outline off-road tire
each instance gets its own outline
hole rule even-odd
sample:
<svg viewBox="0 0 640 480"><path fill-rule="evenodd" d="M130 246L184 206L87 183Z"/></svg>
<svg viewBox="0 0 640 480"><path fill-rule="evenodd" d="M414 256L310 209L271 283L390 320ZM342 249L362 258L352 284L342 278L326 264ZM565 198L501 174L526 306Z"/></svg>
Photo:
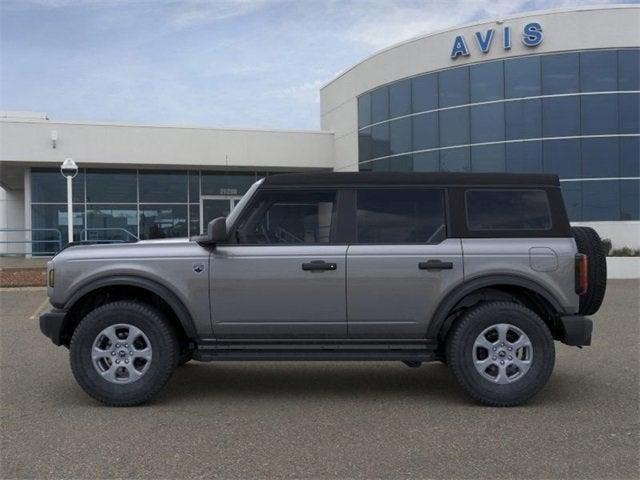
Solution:
<svg viewBox="0 0 640 480"><path fill-rule="evenodd" d="M541 390L547 382L553 370L555 359L555 352L553 339L548 327L536 313L517 303L500 301L481 304L468 310L454 324L447 340L446 351L447 364L457 380L470 396L484 405L496 407L505 407L521 405ZM527 335L531 342L533 349L531 365L529 369L523 376L512 383L498 384L484 378L474 367L473 346L478 336L487 328L500 323L510 324L518 328Z"/></svg>
<svg viewBox="0 0 640 480"><path fill-rule="evenodd" d="M577 246L578 252L586 255L588 264L588 288L586 293L580 296L579 312L583 315L592 315L596 313L602 304L606 292L607 274L606 253L600 237L594 229L589 227L572 227L571 230Z"/></svg>
<svg viewBox="0 0 640 480"><path fill-rule="evenodd" d="M70 346L70 363L73 374L77 382L88 395L109 406L133 406L146 402L158 392L168 381L177 365L179 348L177 338L171 325L161 313L148 305L135 301L118 301L103 305L90 312L79 324L73 334ZM91 351L97 336L108 326L123 323L132 325L143 331L151 344L153 356L145 374L135 382L124 384L116 384L103 379L94 366L91 356Z"/></svg>

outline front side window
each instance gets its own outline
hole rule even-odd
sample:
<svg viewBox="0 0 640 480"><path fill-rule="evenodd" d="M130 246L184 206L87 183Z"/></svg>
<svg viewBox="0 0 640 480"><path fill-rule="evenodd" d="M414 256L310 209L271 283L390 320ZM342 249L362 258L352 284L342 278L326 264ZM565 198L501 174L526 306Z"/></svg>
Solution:
<svg viewBox="0 0 640 480"><path fill-rule="evenodd" d="M297 244L325 244L330 242L332 225L335 217L335 202L336 192L328 190L320 191L265 191L259 194L242 219L236 233L238 244L263 244L274 245Z"/></svg>
<svg viewBox="0 0 640 480"><path fill-rule="evenodd" d="M357 242L361 244L392 243L438 243L446 237L444 197L442 189L375 189L357 191Z"/></svg>
<svg viewBox="0 0 640 480"><path fill-rule="evenodd" d="M477 231L484 230L551 230L551 217L546 192L542 190L508 190L467 190L465 196L468 229Z"/></svg>

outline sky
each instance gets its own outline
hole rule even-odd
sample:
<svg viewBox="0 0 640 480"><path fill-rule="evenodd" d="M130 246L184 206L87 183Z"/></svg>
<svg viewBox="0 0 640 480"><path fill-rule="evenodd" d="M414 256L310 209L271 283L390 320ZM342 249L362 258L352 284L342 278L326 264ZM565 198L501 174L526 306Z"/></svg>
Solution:
<svg viewBox="0 0 640 480"><path fill-rule="evenodd" d="M46 112L51 120L291 129L319 129L319 88L347 68L380 49L413 36L479 20L490 19L526 11L587 5L593 2L558 0L353 0L0 0L0 110Z"/></svg>

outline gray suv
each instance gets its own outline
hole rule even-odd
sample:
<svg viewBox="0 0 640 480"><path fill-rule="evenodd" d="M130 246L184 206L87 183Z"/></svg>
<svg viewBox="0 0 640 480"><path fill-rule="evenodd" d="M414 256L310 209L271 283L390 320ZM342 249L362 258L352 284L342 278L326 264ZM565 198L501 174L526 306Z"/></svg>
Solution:
<svg viewBox="0 0 640 480"><path fill-rule="evenodd" d="M41 331L55 343L69 348L72 371L78 383L90 396L109 405L126 406L145 402L161 389L178 366L189 361L257 360L400 361L413 368L427 361L443 361L471 397L492 407L522 404L545 386L555 364L554 340L577 346L590 345L593 322L585 316L595 313L602 303L606 285L606 264L599 236L590 228L570 228L556 175L408 173L360 172L273 175L255 183L227 217L211 220L205 236L188 239L164 239L125 244L69 245L48 263L48 293L54 309L40 317Z"/></svg>

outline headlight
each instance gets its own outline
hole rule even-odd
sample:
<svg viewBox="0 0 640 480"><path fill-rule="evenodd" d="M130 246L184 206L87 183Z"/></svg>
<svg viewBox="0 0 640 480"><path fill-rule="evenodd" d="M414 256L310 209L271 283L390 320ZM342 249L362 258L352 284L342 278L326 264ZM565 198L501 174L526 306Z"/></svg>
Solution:
<svg viewBox="0 0 640 480"><path fill-rule="evenodd" d="M52 288L54 287L55 279L55 271L54 269L50 269L48 273L48 286Z"/></svg>

